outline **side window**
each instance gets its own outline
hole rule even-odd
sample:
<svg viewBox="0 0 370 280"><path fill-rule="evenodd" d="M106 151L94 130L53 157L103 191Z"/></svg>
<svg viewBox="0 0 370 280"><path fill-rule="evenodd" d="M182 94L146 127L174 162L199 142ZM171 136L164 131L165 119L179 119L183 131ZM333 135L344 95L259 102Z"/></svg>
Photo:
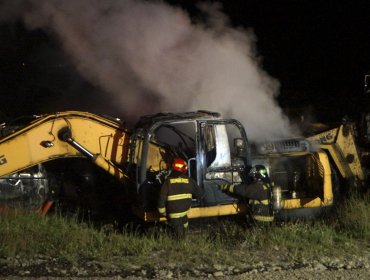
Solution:
<svg viewBox="0 0 370 280"><path fill-rule="evenodd" d="M148 171L153 172L159 171L163 170L168 169L168 161L170 156L169 155L165 149L159 145L158 145L151 143L150 144L148 148L148 151L146 163L146 167Z"/></svg>

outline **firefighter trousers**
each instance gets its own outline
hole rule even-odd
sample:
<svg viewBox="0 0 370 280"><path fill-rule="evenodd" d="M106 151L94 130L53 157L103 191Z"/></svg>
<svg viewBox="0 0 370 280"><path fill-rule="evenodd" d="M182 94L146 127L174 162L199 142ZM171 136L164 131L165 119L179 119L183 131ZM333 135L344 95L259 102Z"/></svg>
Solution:
<svg viewBox="0 0 370 280"><path fill-rule="evenodd" d="M174 218L170 218L168 222L171 228L172 233L173 233L176 238L180 239L184 238L186 231L186 230L188 227L188 217L186 216L182 216L184 217Z"/></svg>

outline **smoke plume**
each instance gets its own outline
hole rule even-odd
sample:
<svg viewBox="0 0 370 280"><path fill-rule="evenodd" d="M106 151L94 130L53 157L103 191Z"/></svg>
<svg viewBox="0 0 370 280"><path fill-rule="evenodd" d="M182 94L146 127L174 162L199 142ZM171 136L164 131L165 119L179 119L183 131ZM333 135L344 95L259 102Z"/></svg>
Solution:
<svg viewBox="0 0 370 280"><path fill-rule="evenodd" d="M276 99L279 89L279 82L271 77L261 68L256 48L256 38L252 30L233 28L229 25L227 16L221 12L220 4L203 4L199 7L206 16L204 21L194 23L184 10L158 1L124 0L120 1L112 0L65 0L12 0L0 5L0 20L22 19L27 27L31 29L40 28L55 35L81 75L107 93L106 103L113 103L120 107L123 115L128 118L137 117L148 113L192 111L200 109L220 112L225 117L237 118L245 125L250 139L259 140L290 136L292 132L289 122L277 104Z"/></svg>

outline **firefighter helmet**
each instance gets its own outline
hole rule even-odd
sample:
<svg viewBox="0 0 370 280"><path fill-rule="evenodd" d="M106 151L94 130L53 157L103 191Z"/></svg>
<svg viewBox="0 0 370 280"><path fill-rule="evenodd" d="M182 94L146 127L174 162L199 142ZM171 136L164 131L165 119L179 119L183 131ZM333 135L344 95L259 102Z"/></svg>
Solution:
<svg viewBox="0 0 370 280"><path fill-rule="evenodd" d="M252 177L257 180L263 180L268 178L268 173L266 167L262 165L256 165L250 170L249 175Z"/></svg>
<svg viewBox="0 0 370 280"><path fill-rule="evenodd" d="M172 165L172 170L177 171L182 173L186 173L188 169L188 167L186 161L180 158L175 158Z"/></svg>

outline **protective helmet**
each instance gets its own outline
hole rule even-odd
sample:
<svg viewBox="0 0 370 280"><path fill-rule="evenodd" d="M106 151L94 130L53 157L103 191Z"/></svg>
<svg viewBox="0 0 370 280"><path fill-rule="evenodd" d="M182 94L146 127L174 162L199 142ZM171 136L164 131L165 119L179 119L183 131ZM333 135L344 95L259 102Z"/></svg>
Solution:
<svg viewBox="0 0 370 280"><path fill-rule="evenodd" d="M266 167L262 165L256 165L250 170L249 175L257 180L261 180L269 178L268 177L268 173Z"/></svg>
<svg viewBox="0 0 370 280"><path fill-rule="evenodd" d="M172 165L172 170L180 172L185 174L187 172L188 168L186 161L180 158L175 158Z"/></svg>

